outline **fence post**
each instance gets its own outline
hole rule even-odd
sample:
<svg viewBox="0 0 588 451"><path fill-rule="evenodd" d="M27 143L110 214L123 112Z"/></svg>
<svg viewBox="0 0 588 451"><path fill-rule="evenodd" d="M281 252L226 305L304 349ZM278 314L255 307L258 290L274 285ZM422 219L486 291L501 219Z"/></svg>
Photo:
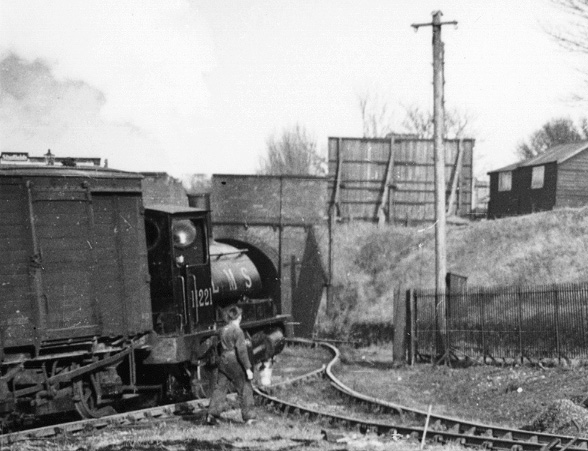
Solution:
<svg viewBox="0 0 588 451"><path fill-rule="evenodd" d="M397 291L394 292L394 315L393 348L393 362L399 362L406 363L407 321L407 316L408 306L406 302L401 300L401 288L399 287Z"/></svg>
<svg viewBox="0 0 588 451"><path fill-rule="evenodd" d="M444 319L445 324L444 345L444 358L447 359L445 363L449 362L450 356L450 350L451 336L450 338L451 333L449 328L451 324L450 319L450 313L452 298L451 293L446 288L444 295L445 297L444 301L446 305L445 314L445 321Z"/></svg>
<svg viewBox="0 0 588 451"><path fill-rule="evenodd" d="M559 319L559 306L558 285L552 285L552 289L555 297L555 316L556 338L556 350L558 357L558 364L561 364L561 344L560 340Z"/></svg>
<svg viewBox="0 0 588 451"><path fill-rule="evenodd" d="M571 291L567 298L569 299L573 297L576 306L579 302L581 323L580 324L581 328L582 342L582 348L584 351L583 357L586 357L585 351L587 348L586 343L585 322L584 307L584 303L580 300L585 299L586 295L586 288L585 284L575 284L575 290L573 289L574 285L567 284L566 289ZM575 293L574 297L571 293Z"/></svg>
<svg viewBox="0 0 588 451"><path fill-rule="evenodd" d="M406 322L406 328L408 348L408 362L411 366L415 364L416 346L416 306L414 289L410 289L406 291L406 309L407 313Z"/></svg>
<svg viewBox="0 0 588 451"><path fill-rule="evenodd" d="M481 313L480 318L480 322L482 338L482 353L483 363L486 364L487 347L486 343L485 324L485 304L486 296L483 296L480 288L476 290L477 294L476 299L480 306Z"/></svg>
<svg viewBox="0 0 588 451"><path fill-rule="evenodd" d="M518 285L517 290L518 312L518 327L519 341L520 363L522 364L524 363L523 350L522 326L522 287Z"/></svg>

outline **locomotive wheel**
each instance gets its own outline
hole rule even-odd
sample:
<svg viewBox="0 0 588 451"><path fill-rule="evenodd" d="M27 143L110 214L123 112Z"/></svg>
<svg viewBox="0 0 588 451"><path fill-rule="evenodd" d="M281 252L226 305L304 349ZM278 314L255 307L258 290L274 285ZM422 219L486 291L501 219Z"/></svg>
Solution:
<svg viewBox="0 0 588 451"><path fill-rule="evenodd" d="M99 408L97 406L96 399L96 395L89 382L79 380L74 383L74 396L78 399L75 403L75 406L78 413L83 419L94 418L98 418L116 413L115 409L111 406L107 406Z"/></svg>
<svg viewBox="0 0 588 451"><path fill-rule="evenodd" d="M203 365L200 369L199 376L201 377L197 377L198 373L195 369L194 374L191 382L192 388L192 395L197 399L210 398L214 387L214 381L216 380L218 369L207 365Z"/></svg>

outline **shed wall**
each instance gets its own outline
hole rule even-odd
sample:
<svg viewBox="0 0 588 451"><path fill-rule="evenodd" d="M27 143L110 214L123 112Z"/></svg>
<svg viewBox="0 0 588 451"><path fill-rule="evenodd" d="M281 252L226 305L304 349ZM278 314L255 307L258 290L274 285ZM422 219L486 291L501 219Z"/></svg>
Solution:
<svg viewBox="0 0 588 451"><path fill-rule="evenodd" d="M561 171L556 162L545 163L544 182L543 187L538 189L531 189L533 166L521 167L512 170L512 182L510 191L498 191L499 172L490 173L490 199L488 211L488 218L498 218L525 214L529 214L535 212L551 210L555 207L558 194L558 186L561 175Z"/></svg>
<svg viewBox="0 0 588 451"><path fill-rule="evenodd" d="M585 175L588 174L588 151L584 151L573 157L561 163L558 167L557 183L556 202L556 207L579 207L588 205L588 177Z"/></svg>
<svg viewBox="0 0 588 451"><path fill-rule="evenodd" d="M545 163L544 181L543 188L535 189L531 188L532 175L533 167L523 167L516 170L513 175L516 179L516 188L519 194L519 203L518 214L528 214L541 211L547 211L553 209L555 203L557 179L558 175L557 170L557 163Z"/></svg>
<svg viewBox="0 0 588 451"><path fill-rule="evenodd" d="M512 177L511 191L498 191L499 179L499 173L490 173L490 197L488 205L488 218L492 219L516 215L518 214L518 195L515 189L515 184L514 173Z"/></svg>

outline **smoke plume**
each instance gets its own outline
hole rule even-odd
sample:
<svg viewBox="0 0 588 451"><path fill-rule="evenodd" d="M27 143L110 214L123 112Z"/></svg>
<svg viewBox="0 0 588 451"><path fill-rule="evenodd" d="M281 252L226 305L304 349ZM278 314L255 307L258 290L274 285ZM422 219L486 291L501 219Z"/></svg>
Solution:
<svg viewBox="0 0 588 451"><path fill-rule="evenodd" d="M165 166L166 160L161 145L140 129L130 124L106 120L101 113L106 101L104 93L80 80L57 80L46 63L39 59L29 63L10 53L0 63L0 150L4 152L27 152L32 156L40 156L50 148L56 156L97 157L107 159L118 168L140 170L146 161Z"/></svg>

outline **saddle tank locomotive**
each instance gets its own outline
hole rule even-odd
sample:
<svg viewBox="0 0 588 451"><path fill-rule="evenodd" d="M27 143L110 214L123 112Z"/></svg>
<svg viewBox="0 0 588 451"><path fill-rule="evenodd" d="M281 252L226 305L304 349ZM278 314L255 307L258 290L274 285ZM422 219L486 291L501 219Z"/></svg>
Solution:
<svg viewBox="0 0 588 451"><path fill-rule="evenodd" d="M83 417L98 417L112 413L126 399L147 393L170 401L205 395L215 349L216 328L222 323L222 308L237 303L244 311L243 327L252 335L254 361L268 360L282 349L288 315L281 313L279 275L271 259L253 245L231 241L231 245L212 240L208 210L167 205L143 207L140 174L97 168L11 166L0 169L0 388L0 417L5 427L22 417L76 411Z"/></svg>

